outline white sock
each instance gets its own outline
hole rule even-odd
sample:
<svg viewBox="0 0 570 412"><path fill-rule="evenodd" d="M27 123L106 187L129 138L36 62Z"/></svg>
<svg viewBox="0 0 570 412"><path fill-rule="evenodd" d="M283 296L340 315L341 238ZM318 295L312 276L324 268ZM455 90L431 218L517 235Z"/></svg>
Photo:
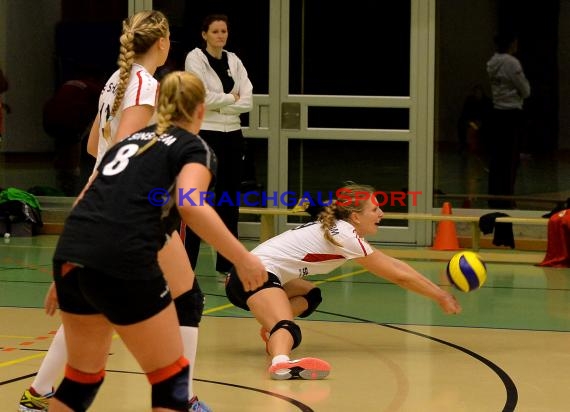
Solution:
<svg viewBox="0 0 570 412"><path fill-rule="evenodd" d="M274 365L278 363L286 362L290 360L289 356L285 355L276 355L272 360L272 365Z"/></svg>
<svg viewBox="0 0 570 412"><path fill-rule="evenodd" d="M184 352L184 356L188 359L190 363L189 372L189 380L188 385L189 399L192 399L194 395L193 390L193 374L195 367L195 363L198 340L198 327L181 326L180 331L182 338Z"/></svg>
<svg viewBox="0 0 570 412"><path fill-rule="evenodd" d="M50 393L56 385L56 381L63 372L67 361L67 351L63 326L61 324L54 337L46 355L42 362L35 378L31 385L38 394L43 395Z"/></svg>

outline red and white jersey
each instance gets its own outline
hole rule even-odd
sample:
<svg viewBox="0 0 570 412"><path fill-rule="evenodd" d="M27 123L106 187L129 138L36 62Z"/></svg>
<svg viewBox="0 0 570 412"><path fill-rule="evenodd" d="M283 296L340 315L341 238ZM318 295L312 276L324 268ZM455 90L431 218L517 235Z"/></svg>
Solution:
<svg viewBox="0 0 570 412"><path fill-rule="evenodd" d="M252 253L259 257L265 266L266 270L278 276L283 284L291 280L317 274L326 274L340 266L348 260L367 256L374 251L365 239L361 238L351 224L340 219L330 230L331 235L341 246L337 246L325 239L323 230L320 222L311 222L280 234L264 242L255 248Z"/></svg>
<svg viewBox="0 0 570 412"><path fill-rule="evenodd" d="M96 170L103 156L106 152L108 148L108 142L103 136L103 129L108 121L110 119L110 134L114 137L119 125L123 110L133 106L144 105L155 107L159 88L159 83L144 67L138 64L134 63L132 67L128 84L123 99L122 103L115 116L111 120L110 115L115 98L116 89L119 82L119 75L120 71L118 70L111 76L105 85L100 95L98 108L100 117L99 130L98 151L97 158L94 170ZM156 122L156 115L154 114L148 125ZM118 142L128 136L118 136Z"/></svg>

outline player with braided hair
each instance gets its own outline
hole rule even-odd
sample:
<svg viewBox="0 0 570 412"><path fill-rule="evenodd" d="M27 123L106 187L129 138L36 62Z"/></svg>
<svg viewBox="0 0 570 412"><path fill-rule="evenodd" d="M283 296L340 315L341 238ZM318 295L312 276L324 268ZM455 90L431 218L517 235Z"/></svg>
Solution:
<svg viewBox="0 0 570 412"><path fill-rule="evenodd" d="M252 313L261 325L261 335L266 343L266 351L272 358L269 373L272 379L322 379L330 373L330 365L322 359L313 358L290 359L291 351L300 344L302 337L300 327L293 321L297 317L306 317L313 313L322 301L321 290L304 277L328 273L350 260L354 260L373 274L393 282L402 287L427 297L437 302L443 311L449 314L458 313L462 310L455 298L402 261L388 256L370 245L363 236L375 234L383 214L373 196L375 190L369 186L350 184L337 191L337 199L323 209L315 220L278 235L260 244L251 252L261 259L268 273L269 279L261 288L253 291L245 291L234 271L230 272L226 285L226 294L231 303Z"/></svg>
<svg viewBox="0 0 570 412"><path fill-rule="evenodd" d="M97 158L95 171L104 155L109 148L129 135L153 122L159 87L158 82L153 76L157 68L166 61L170 46L168 19L159 11L143 11L135 14L123 22L123 31L120 37L120 54L118 60L119 69L109 78L101 93L98 111L89 136L88 152ZM204 297L197 282L184 247L178 233L173 230L170 235L170 240L160 252L158 257L161 269L166 277L173 296L180 323L180 329L184 344L184 353L190 362L190 378L188 382L190 396L189 407L196 411L208 412L209 408L195 396L192 384L198 338L198 328L204 304ZM65 365L67 357L64 329L60 326L32 384L23 394L20 400L19 410L23 412L47 411L49 399L53 396L53 388ZM57 307L57 298L52 284L46 300L46 311L50 314L54 314Z"/></svg>
<svg viewBox="0 0 570 412"><path fill-rule="evenodd" d="M142 11L123 21L123 31L120 37L120 52L118 60L119 69L109 78L101 94L98 113L89 136L88 147L89 153L97 157L98 162L109 147L135 131L145 127L153 118L154 109L158 95L158 82L153 76L157 68L165 63L170 47L168 19L159 11Z"/></svg>
<svg viewBox="0 0 570 412"><path fill-rule="evenodd" d="M188 360L183 354L183 345L179 331L177 314L167 282L159 265L159 250L171 242L169 228L176 227L181 219L199 235L234 264L246 290L255 290L267 280L267 274L260 260L252 254L234 237L208 202L200 202L200 194L207 190L216 171L216 158L209 146L197 135L205 112L205 87L196 76L185 72L172 72L163 78L158 104L158 123L140 130L112 146L103 157L91 181L83 191L66 221L54 254L54 276L68 348L68 361L64 378L50 403L49 410L54 412L83 411L88 409L103 382L105 367L113 332L118 333L145 373L152 387L152 411L192 411L188 404ZM170 201L160 205L149 202L149 194L157 188L170 188ZM113 246L109 248L108 239L113 237ZM183 197L189 187L196 189Z"/></svg>

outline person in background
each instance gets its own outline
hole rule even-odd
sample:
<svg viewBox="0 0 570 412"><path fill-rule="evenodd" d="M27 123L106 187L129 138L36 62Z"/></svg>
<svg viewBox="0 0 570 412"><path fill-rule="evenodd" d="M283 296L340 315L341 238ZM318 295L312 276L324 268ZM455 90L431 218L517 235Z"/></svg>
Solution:
<svg viewBox="0 0 570 412"><path fill-rule="evenodd" d="M500 33L495 37L496 51L487 63L487 71L491 86L493 106L490 133L491 137L489 167L489 194L492 195L509 197L514 195L516 176L520 160L521 137L524 122L523 109L524 100L530 96L531 89L520 62L515 56L518 49L518 40L515 35L508 33ZM488 203L490 208L511 209L514 205L513 199L490 199Z"/></svg>
<svg viewBox="0 0 570 412"><path fill-rule="evenodd" d="M165 63L170 49L170 36L168 19L159 11L142 11L125 20L120 41L119 69L108 79L100 95L98 111L90 131L87 147L90 154L96 157L96 165L91 176L94 177L97 168L107 150L121 140L151 123L155 118L155 109L160 85L153 76L157 69ZM204 297L201 291L178 233L174 231L170 235L170 240L159 253L158 258L161 269L168 281L180 322L180 330L184 345L185 356L190 362L190 377L188 381L190 399L189 406L191 410L206 412L210 410L205 403L195 396L192 384L198 338L198 328L204 305ZM67 357L64 328L60 326L32 384L22 395L19 406L21 412L46 411L57 379L64 368ZM57 307L57 298L52 284L46 300L46 309L49 314L53 314Z"/></svg>
<svg viewBox="0 0 570 412"><path fill-rule="evenodd" d="M77 203L66 220L53 257L54 276L66 337L68 356L65 375L49 405L49 410L55 412L83 411L89 408L104 380L106 363L114 331L118 334L136 359L152 387L152 411L189 411L188 398L189 360L184 356L178 317L167 282L159 265L158 252L170 239L171 228L182 218L185 223L234 263L247 291L255 289L266 281L267 274L259 259L248 251L227 229L215 211L206 203L200 203L200 193L207 190L216 168L215 156L206 143L197 135L204 115L205 88L197 77L185 72L173 72L164 78L158 103L158 122L124 139L110 148L103 157L92 179L80 195ZM148 195L160 187L171 188L169 201L158 205L149 201ZM189 187L198 189L188 198L180 196ZM107 243L113 237L112 247Z"/></svg>
<svg viewBox="0 0 570 412"><path fill-rule="evenodd" d="M321 289L305 278L312 275L329 273L349 260L353 260L375 275L386 279L404 288L432 299L447 314L461 313L461 307L453 295L438 286L402 261L388 256L370 245L363 237L377 232L383 213L373 195L375 189L369 186L351 183L337 191L337 199L319 213L317 219L280 234L262 243L250 252L260 258L268 273L268 281L259 289L248 291L243 288L235 271L231 271L226 283L226 295L232 304L252 313L261 325L261 337L266 343L266 351L272 357L268 372L271 378L278 380L301 378L310 380L326 378L331 368L327 362L318 358L309 357L291 360L290 353L302 342L301 328L293 321L297 317L304 318L310 316L322 302Z"/></svg>
<svg viewBox="0 0 570 412"><path fill-rule="evenodd" d="M229 30L227 15L217 14L207 16L202 23L201 34L205 45L201 48L196 48L188 53L185 62L185 70L198 76L204 83L207 91L206 102L206 115L199 135L212 147L218 159L218 173L216 177L215 188L216 201L215 209L231 232L237 237L239 216L238 193L240 189L244 139L241 127L240 114L248 112L252 109L252 98L253 88L244 65L237 55L224 49L228 39ZM196 268L200 246L200 239L187 228L184 241L192 266ZM216 261L216 271L225 275L231 268L231 263L218 253Z"/></svg>

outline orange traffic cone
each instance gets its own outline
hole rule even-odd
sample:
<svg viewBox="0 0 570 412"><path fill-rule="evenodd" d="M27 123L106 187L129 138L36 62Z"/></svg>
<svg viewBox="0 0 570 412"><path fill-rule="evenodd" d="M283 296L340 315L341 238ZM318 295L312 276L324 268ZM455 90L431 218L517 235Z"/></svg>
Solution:
<svg viewBox="0 0 570 412"><path fill-rule="evenodd" d="M460 248L456 232L455 222L447 220L442 220L437 224L436 234L434 242L433 249L438 250L457 250ZM448 202L444 202L442 209L442 215L451 215L451 204Z"/></svg>

